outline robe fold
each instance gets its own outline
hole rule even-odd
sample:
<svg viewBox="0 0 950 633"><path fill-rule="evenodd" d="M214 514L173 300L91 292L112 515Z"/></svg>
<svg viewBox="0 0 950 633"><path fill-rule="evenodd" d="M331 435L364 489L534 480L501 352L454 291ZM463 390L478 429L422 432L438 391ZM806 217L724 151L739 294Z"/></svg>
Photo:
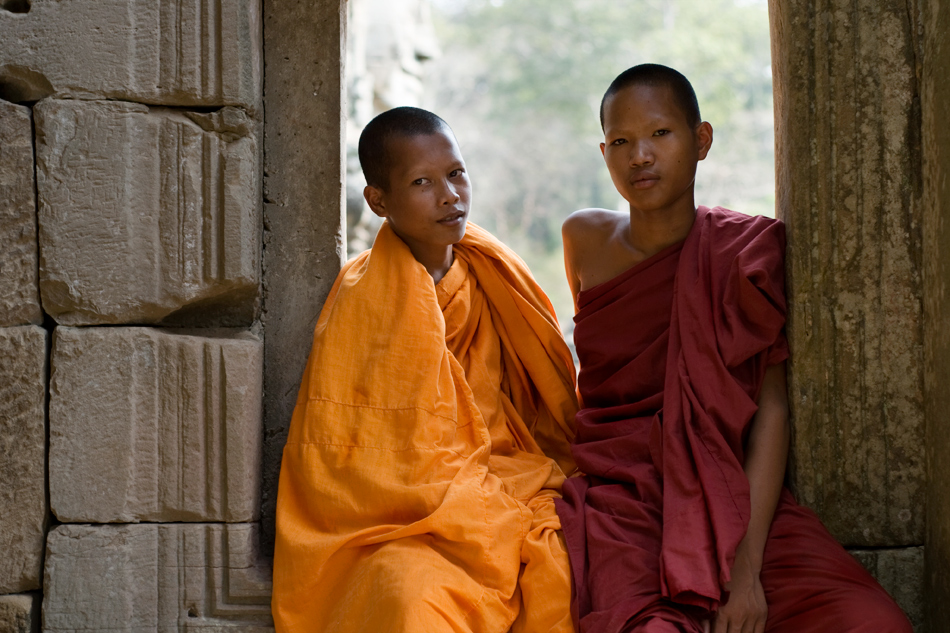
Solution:
<svg viewBox="0 0 950 633"><path fill-rule="evenodd" d="M471 223L446 276L437 285L386 223L371 249L347 263L335 282L319 319L284 451L279 485L272 611L279 632L466 632L481 633L571 631L569 566L554 505L566 474L575 470L570 448L576 403L573 363L549 302L517 255Z"/></svg>
<svg viewBox="0 0 950 633"><path fill-rule="evenodd" d="M574 337L581 366L578 382L582 406L576 417L576 439L573 453L584 476L570 479L564 484L564 499L557 502L574 574L573 608L580 633L619 633L627 631L699 631L723 600L738 543L744 537L750 514L749 485L743 469L745 444L767 366L786 360L784 276L784 224L769 218L747 216L719 208L700 207L688 237L604 283L579 293ZM870 575L831 537L812 512L797 505L788 490L783 490L768 538L760 576L769 606L767 632L910 631L906 618Z"/></svg>

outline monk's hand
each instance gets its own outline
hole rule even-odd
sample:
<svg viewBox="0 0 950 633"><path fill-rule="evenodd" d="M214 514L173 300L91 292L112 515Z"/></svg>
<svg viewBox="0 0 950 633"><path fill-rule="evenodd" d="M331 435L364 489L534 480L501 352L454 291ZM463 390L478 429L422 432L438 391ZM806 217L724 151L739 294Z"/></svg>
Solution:
<svg viewBox="0 0 950 633"><path fill-rule="evenodd" d="M714 633L764 633L768 610L764 590L761 583L758 570L739 548L733 568L731 580L725 588L729 593L728 601L720 607L715 617L712 629Z"/></svg>

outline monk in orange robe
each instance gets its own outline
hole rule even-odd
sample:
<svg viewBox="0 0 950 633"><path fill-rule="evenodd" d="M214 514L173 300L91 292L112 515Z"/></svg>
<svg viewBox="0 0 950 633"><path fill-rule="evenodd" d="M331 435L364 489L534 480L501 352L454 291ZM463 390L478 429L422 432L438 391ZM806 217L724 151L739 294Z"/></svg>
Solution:
<svg viewBox="0 0 950 633"><path fill-rule="evenodd" d="M712 127L701 120L693 89L681 73L650 63L624 71L607 90L601 112L605 139L601 148L615 186L629 204L629 214L593 208L574 213L564 224L566 268L577 307L575 341L582 368L578 378L582 407L576 418L577 438L572 452L583 475L564 484L564 499L557 502L574 573L573 607L580 633L829 633L910 633L910 623L887 593L831 536L811 511L798 505L783 484L789 439L785 368L784 226L780 221L694 205L693 187L697 161L704 159L712 143Z"/></svg>
<svg viewBox="0 0 950 633"><path fill-rule="evenodd" d="M485 231L467 223L471 187L454 135L442 119L417 108L399 108L381 114L366 127L360 141L360 158L368 184L364 194L373 211L386 219L371 249L346 264L334 284L319 319L283 457L279 488L272 610L278 632L538 633L571 631L569 566L554 505L566 475L576 470L569 452L576 404L573 363L549 302L519 258Z"/></svg>

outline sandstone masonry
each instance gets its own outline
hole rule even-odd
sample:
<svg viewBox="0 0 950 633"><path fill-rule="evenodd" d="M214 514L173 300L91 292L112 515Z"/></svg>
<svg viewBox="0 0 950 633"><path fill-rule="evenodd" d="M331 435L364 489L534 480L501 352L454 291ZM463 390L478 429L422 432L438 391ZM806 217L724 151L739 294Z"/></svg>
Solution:
<svg viewBox="0 0 950 633"><path fill-rule="evenodd" d="M4 245L0 251L0 327L42 322L37 285L37 250L34 182L33 135L30 109L0 100L0 244Z"/></svg>
<svg viewBox="0 0 950 633"><path fill-rule="evenodd" d="M0 594L23 592L40 588L43 550L48 510L45 491L46 451L45 398L47 336L46 331L34 325L0 329L0 448L0 568Z"/></svg>
<svg viewBox="0 0 950 633"><path fill-rule="evenodd" d="M924 631L926 621L926 610L924 600L924 547L871 550L852 550L851 554L879 581L906 613L916 631Z"/></svg>
<svg viewBox="0 0 950 633"><path fill-rule="evenodd" d="M252 112L257 111L262 94L260 0L68 0L30 0L28 13L0 13L0 78L16 100L34 101L47 96L120 99L150 104L189 106L240 106Z"/></svg>
<svg viewBox="0 0 950 633"><path fill-rule="evenodd" d="M249 325L257 312L260 275L260 174L256 124L241 110L227 107L213 114L189 113L123 102L46 100L35 106L41 259L40 284L44 309L61 324L80 325L107 323L192 323L199 319L201 325Z"/></svg>
<svg viewBox="0 0 950 633"><path fill-rule="evenodd" d="M40 629L40 598L38 594L21 594L17 595L0 595L0 633L38 633Z"/></svg>
<svg viewBox="0 0 950 633"><path fill-rule="evenodd" d="M50 416L50 495L52 511L63 522L209 521L245 522L259 519L261 437L261 376L263 361L262 342L248 333L221 333L213 339L207 330L195 331L203 336L175 334L150 328L59 328L55 332L52 357Z"/></svg>
<svg viewBox="0 0 950 633"><path fill-rule="evenodd" d="M273 627L270 612L270 560L258 557L257 526L252 524L184 524L158 525L61 525L49 534L44 591L43 619L45 632L102 631L152 631L158 633L186 631L272 633Z"/></svg>

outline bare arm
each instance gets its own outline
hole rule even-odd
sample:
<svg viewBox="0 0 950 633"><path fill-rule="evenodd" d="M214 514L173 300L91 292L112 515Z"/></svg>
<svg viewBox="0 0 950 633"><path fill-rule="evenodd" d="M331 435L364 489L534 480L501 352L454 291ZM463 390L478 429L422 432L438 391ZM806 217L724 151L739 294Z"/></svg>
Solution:
<svg viewBox="0 0 950 633"><path fill-rule="evenodd" d="M574 244L573 228L569 221L565 221L562 227L562 237L565 262L565 270L567 279L571 292L574 304L575 314L578 310L577 301L577 297L580 290L580 281L576 271L576 254Z"/></svg>
<svg viewBox="0 0 950 633"><path fill-rule="evenodd" d="M738 546L730 580L726 587L730 594L728 602L720 608L715 621L714 633L762 633L765 629L767 606L759 577L767 537L782 488L789 445L788 407L786 385L786 368L784 362L767 368L758 402L758 410L751 425L744 468L749 481L751 512L747 533Z"/></svg>

